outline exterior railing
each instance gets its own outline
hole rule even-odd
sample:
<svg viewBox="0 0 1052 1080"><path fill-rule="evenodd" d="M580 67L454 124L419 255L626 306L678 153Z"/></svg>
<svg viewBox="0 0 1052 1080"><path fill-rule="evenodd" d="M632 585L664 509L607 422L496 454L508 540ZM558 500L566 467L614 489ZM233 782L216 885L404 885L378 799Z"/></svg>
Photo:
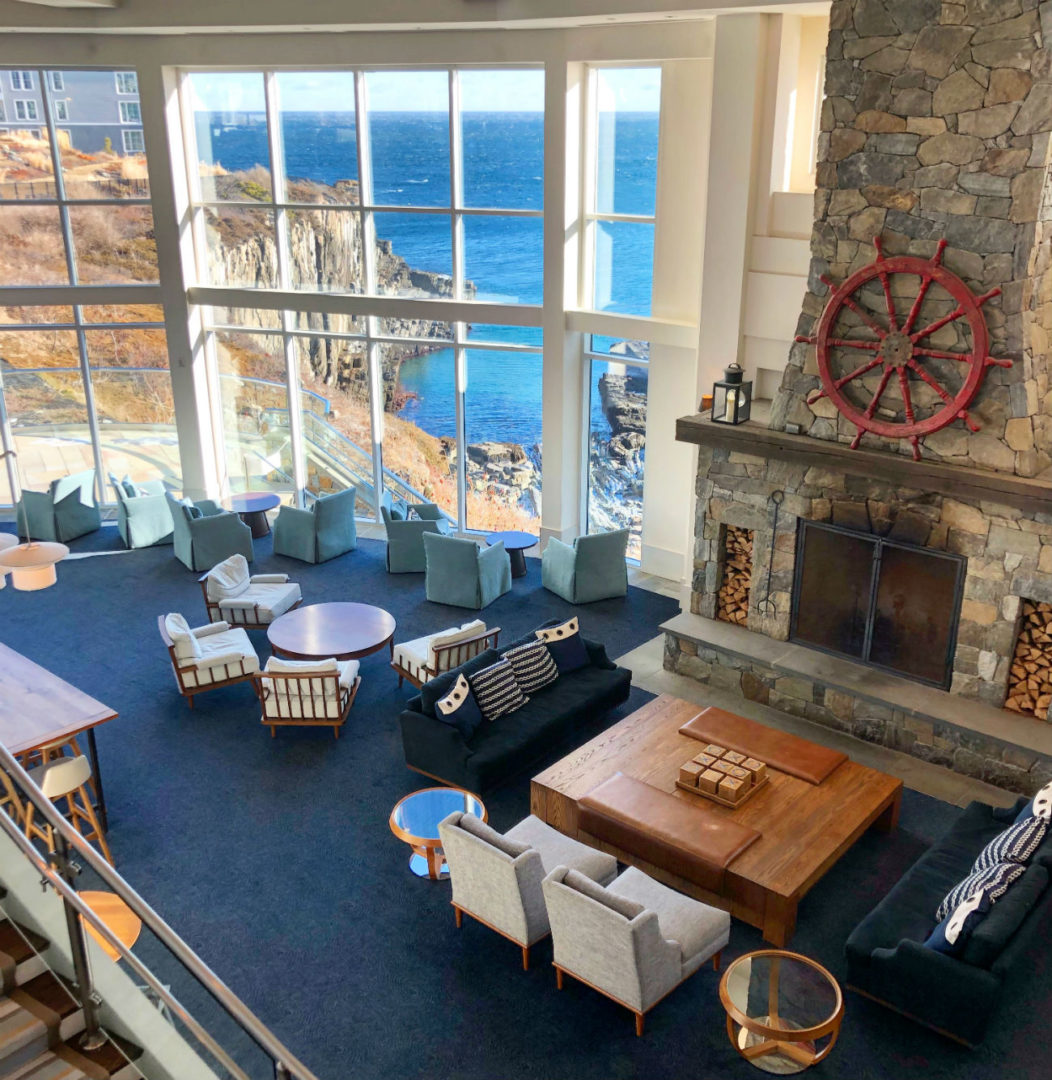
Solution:
<svg viewBox="0 0 1052 1080"><path fill-rule="evenodd" d="M64 904L75 978L72 993L83 1011L86 1039L97 1040L100 1033L99 1006L102 1002L92 981L82 926L87 923L129 966L153 1000L163 1004L235 1080L252 1080L231 1054L177 998L163 981L140 960L79 896L74 883L82 862L120 898L192 977L217 1002L238 1027L271 1060L273 1080L319 1080L232 991L148 903L64 819L9 752L0 745L0 767L8 783L0 784L0 793L32 803L34 813L54 829L56 851L44 855L34 846L10 814L18 809L17 803L0 810L0 828L39 874L44 889L51 888Z"/></svg>

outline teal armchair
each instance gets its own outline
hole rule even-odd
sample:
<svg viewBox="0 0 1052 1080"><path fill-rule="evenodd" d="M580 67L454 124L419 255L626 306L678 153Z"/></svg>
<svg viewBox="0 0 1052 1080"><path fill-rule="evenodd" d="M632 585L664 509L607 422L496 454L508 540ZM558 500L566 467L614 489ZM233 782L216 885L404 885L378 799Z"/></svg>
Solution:
<svg viewBox="0 0 1052 1080"><path fill-rule="evenodd" d="M484 608L512 588L510 559L502 543L482 549L476 541L447 536L431 531L423 533L423 541L426 557L425 591L427 600L440 604L477 609Z"/></svg>
<svg viewBox="0 0 1052 1080"><path fill-rule="evenodd" d="M390 492L385 490L381 502L381 513L387 537L386 561L388 573L424 572L426 568L426 557L424 547L424 535L429 534L447 534L448 520L437 505L431 503L407 505L394 500ZM407 518L411 510L416 512L416 519Z"/></svg>
<svg viewBox="0 0 1052 1080"><path fill-rule="evenodd" d="M176 499L169 491L164 494L170 511L175 556L191 570L200 571L206 570L234 554L242 554L250 562L253 558L251 530L235 513L224 510L212 500L202 500L196 503Z"/></svg>
<svg viewBox="0 0 1052 1080"><path fill-rule="evenodd" d="M64 542L97 530L101 525L101 517L95 493L95 470L91 469L54 480L47 492L23 491L16 515L19 529L28 528L31 540Z"/></svg>
<svg viewBox="0 0 1052 1080"><path fill-rule="evenodd" d="M306 509L282 505L273 527L273 552L310 563L319 563L332 559L355 549L357 545L355 513L356 489L352 488L317 499Z"/></svg>
<svg viewBox="0 0 1052 1080"><path fill-rule="evenodd" d="M108 478L116 497L118 512L118 530L126 547L132 549L173 543L173 520L165 495L165 487L162 481L146 481L135 485L127 476L121 481L110 473Z"/></svg>
<svg viewBox="0 0 1052 1080"><path fill-rule="evenodd" d="M625 561L629 530L624 529L577 537L570 546L555 538L550 538L542 555L542 585L570 603L579 604L623 596L627 593L627 569Z"/></svg>

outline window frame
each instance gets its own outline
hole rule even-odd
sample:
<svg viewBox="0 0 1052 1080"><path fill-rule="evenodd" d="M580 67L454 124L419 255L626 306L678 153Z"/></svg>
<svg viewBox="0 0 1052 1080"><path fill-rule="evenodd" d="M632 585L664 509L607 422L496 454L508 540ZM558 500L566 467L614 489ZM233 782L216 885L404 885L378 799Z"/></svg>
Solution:
<svg viewBox="0 0 1052 1080"><path fill-rule="evenodd" d="M14 103L15 107L15 121L36 122L39 120L39 111L36 99L15 99Z"/></svg>
<svg viewBox="0 0 1052 1080"><path fill-rule="evenodd" d="M120 95L131 95L138 96L138 92L137 72L133 71L114 71L116 89L116 93ZM133 85L133 89L124 89L122 86L122 79L131 78Z"/></svg>
<svg viewBox="0 0 1052 1080"><path fill-rule="evenodd" d="M51 92L64 92L64 79L62 71L52 70L47 73Z"/></svg>
<svg viewBox="0 0 1052 1080"><path fill-rule="evenodd" d="M131 101L122 101L118 102L120 121L121 124L142 124L141 106L139 100Z"/></svg>
<svg viewBox="0 0 1052 1080"><path fill-rule="evenodd" d="M57 122L70 122L69 115L69 99L53 99L52 104L54 108L54 117Z"/></svg>
<svg viewBox="0 0 1052 1080"><path fill-rule="evenodd" d="M132 129L130 128L121 130L123 152L127 154L134 153L145 153L145 145L143 129ZM130 137L136 138L140 145L136 147L130 147L128 144Z"/></svg>
<svg viewBox="0 0 1052 1080"><path fill-rule="evenodd" d="M33 79L33 74L32 70L18 69L9 71L9 78L11 90L15 92L30 92L34 90Z"/></svg>

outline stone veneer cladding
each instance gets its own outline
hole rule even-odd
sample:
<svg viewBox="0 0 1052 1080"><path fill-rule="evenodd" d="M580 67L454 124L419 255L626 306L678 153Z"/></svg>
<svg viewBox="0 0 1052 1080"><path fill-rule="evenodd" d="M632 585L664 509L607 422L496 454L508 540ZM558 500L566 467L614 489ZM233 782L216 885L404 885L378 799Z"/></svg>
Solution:
<svg viewBox="0 0 1052 1080"><path fill-rule="evenodd" d="M985 305L992 355L1014 359L1011 369L989 368L972 411L983 430L973 435L959 421L923 440L924 456L948 463L1035 476L1052 466L1052 395L1049 341L1052 336L1052 196L1049 134L1052 120L1052 3L1035 0L834 0L831 11L809 282L797 333L812 334L828 295L822 273L838 282L873 259L872 238L880 233L886 254L932 255L940 238L950 241L943 260L977 294L999 285L1004 294ZM805 398L820 385L812 345L794 345L772 413L770 427L846 443L856 432L826 398L809 407ZM862 446L909 453L909 443L865 435ZM954 327L948 327L945 346L954 348Z"/></svg>

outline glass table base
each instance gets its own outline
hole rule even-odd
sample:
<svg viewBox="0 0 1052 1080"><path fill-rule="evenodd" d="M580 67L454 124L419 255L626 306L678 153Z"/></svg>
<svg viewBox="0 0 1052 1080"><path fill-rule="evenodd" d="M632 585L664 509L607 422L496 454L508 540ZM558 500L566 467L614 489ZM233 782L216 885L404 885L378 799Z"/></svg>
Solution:
<svg viewBox="0 0 1052 1080"><path fill-rule="evenodd" d="M812 1041L793 1042L776 1040L750 1032L744 1028L740 1028L737 1035L737 1047L752 1065L761 1070L775 1075L791 1075L804 1071L814 1061L817 1051L816 1044ZM770 1017L755 1017L760 1024L770 1024ZM782 1018L779 1023L784 1026L787 1022Z"/></svg>

